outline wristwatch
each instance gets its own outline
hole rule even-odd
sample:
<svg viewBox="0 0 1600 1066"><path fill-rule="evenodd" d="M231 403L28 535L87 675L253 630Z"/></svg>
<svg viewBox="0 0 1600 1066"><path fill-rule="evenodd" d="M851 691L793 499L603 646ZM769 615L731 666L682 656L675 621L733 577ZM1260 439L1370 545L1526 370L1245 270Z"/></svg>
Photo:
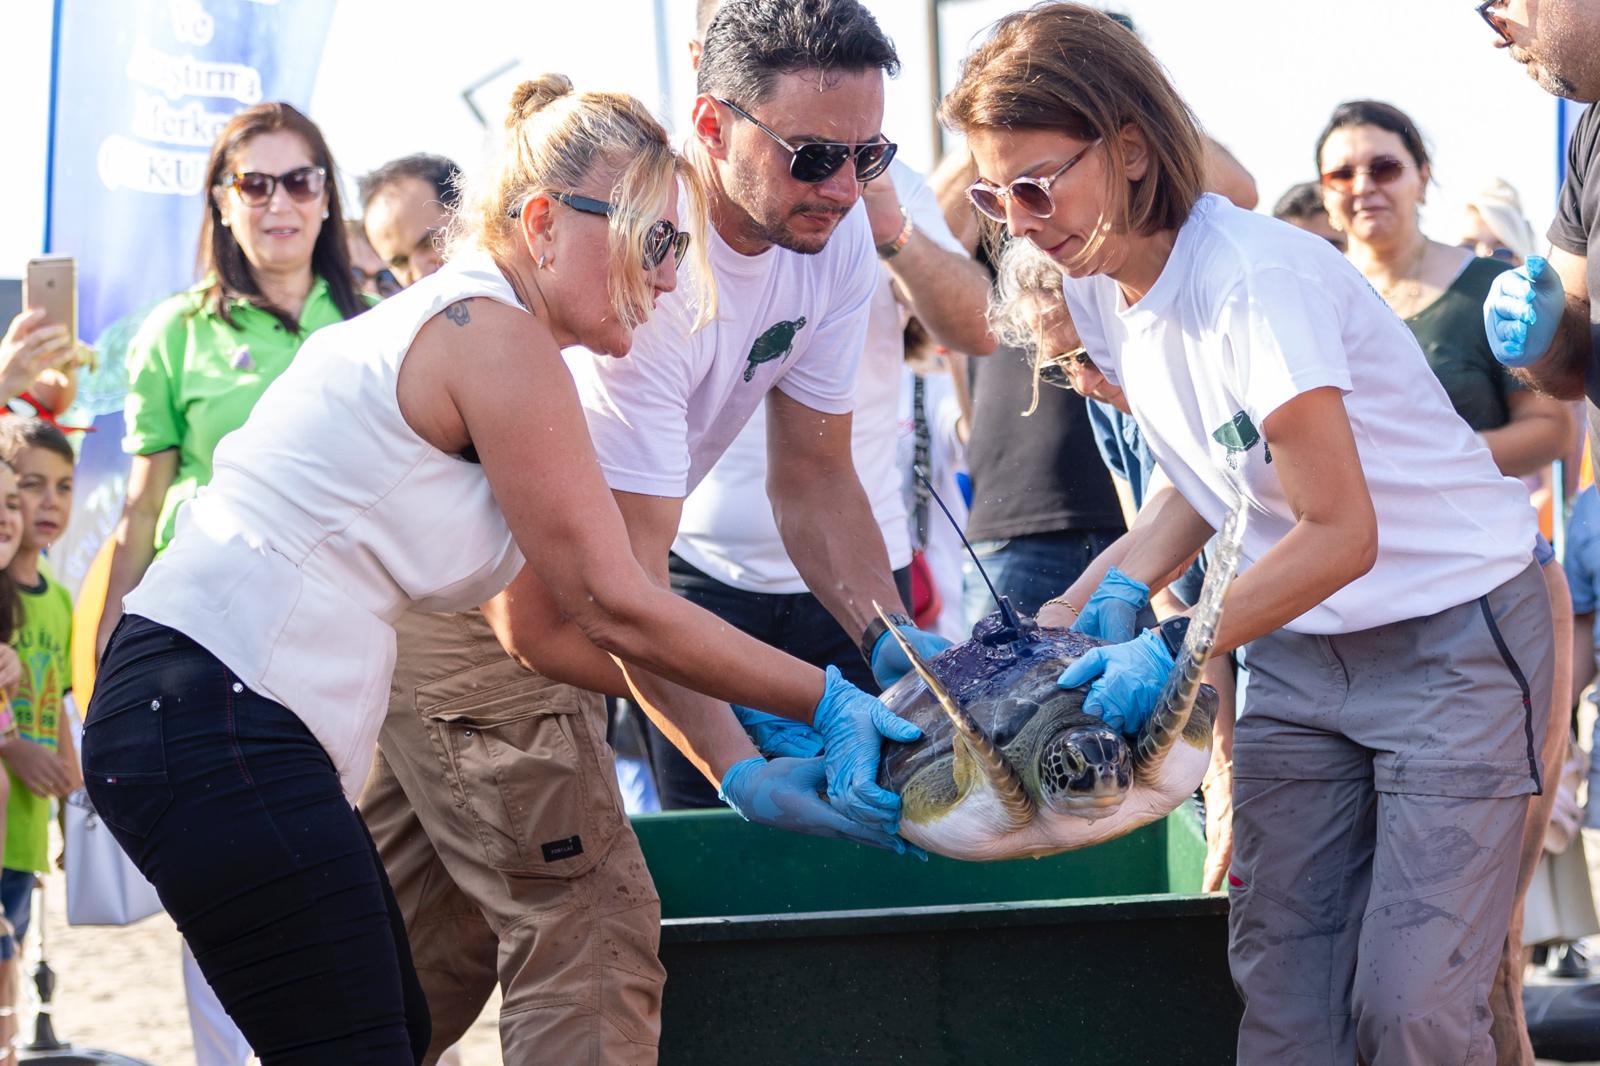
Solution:
<svg viewBox="0 0 1600 1066"><path fill-rule="evenodd" d="M884 259L890 259L898 255L909 242L915 229L909 213L903 205L900 209L904 222L901 232L889 241L876 246L877 254Z"/></svg>
<svg viewBox="0 0 1600 1066"><path fill-rule="evenodd" d="M872 653L878 642L889 630L882 618L874 618L867 627L857 648L870 665ZM911 618L902 613L891 613L886 616L897 628L914 628L915 624Z"/></svg>
<svg viewBox="0 0 1600 1066"><path fill-rule="evenodd" d="M1180 615L1158 624L1157 631L1170 654L1176 661L1191 623L1190 617Z"/></svg>

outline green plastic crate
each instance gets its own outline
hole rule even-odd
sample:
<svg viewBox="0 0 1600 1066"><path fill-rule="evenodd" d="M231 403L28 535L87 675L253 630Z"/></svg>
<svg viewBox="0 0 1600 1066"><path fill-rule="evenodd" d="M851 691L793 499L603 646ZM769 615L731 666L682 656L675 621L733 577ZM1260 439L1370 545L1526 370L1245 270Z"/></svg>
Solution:
<svg viewBox="0 0 1600 1066"><path fill-rule="evenodd" d="M1194 813L1186 807L1162 822L1098 847L1041 859L978 864L935 858L925 863L859 846L749 826L730 812L684 812L640 817L633 820L663 902L662 958L667 970L661 1055L662 1063L973 1063L1216 1064L1232 1062L1240 1007L1226 969L1226 899L1197 894L1205 848Z"/></svg>

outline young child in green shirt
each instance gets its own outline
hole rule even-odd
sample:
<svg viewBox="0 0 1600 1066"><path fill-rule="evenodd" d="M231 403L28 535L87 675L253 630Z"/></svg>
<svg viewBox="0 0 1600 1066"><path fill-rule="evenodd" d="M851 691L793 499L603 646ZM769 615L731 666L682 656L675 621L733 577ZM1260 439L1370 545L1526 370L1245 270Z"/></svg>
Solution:
<svg viewBox="0 0 1600 1066"><path fill-rule="evenodd" d="M17 736L0 747L10 781L0 885L0 904L12 929L0 931L0 1019L15 1009L18 947L28 928L35 875L48 869L48 840L52 798L61 799L83 785L61 701L71 685L72 598L52 576L40 555L64 533L70 518L75 454L62 431L40 419L0 416L0 455L15 471L21 529L6 573L20 603L10 641L22 666L12 703Z"/></svg>

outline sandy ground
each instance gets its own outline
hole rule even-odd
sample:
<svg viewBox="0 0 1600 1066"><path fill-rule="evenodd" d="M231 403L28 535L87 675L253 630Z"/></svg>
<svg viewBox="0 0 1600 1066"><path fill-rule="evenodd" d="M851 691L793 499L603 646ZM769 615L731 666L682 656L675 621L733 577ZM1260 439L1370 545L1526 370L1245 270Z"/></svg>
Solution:
<svg viewBox="0 0 1600 1066"><path fill-rule="evenodd" d="M47 878L46 929L49 962L57 975L54 1015L57 1036L78 1046L112 1051L142 1059L154 1066L191 1066L195 1062L186 1012L179 949L180 939L171 920L163 912L126 928L70 927L65 924L64 879L58 874ZM461 1046L460 1066L498 1066L502 1065L495 1022L499 999L493 1000ZM37 957L37 939L30 933L25 972ZM32 982L24 974L24 1004L31 1003ZM25 1019L24 1033L32 1034L31 1020Z"/></svg>

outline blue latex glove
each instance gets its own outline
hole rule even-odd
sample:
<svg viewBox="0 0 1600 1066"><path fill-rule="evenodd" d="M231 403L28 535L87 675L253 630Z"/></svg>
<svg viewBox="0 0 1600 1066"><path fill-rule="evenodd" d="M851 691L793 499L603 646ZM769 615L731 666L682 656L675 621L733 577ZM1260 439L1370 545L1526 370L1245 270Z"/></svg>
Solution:
<svg viewBox="0 0 1600 1066"><path fill-rule="evenodd" d="M762 754L769 757L813 758L822 754L824 746L822 735L804 723L738 705L731 705L733 713Z"/></svg>
<svg viewBox="0 0 1600 1066"><path fill-rule="evenodd" d="M1502 273L1495 278L1484 304L1484 326L1489 344L1498 362L1509 367L1526 367L1540 360L1548 351L1565 309L1565 294L1561 278L1544 257L1531 255L1523 266Z"/></svg>
<svg viewBox="0 0 1600 1066"><path fill-rule="evenodd" d="M908 851L926 860L926 853L877 825L865 825L844 816L823 799L821 791L825 776L823 759L781 758L769 761L754 756L733 765L724 775L718 797L748 821L811 835L852 840L904 854Z"/></svg>
<svg viewBox="0 0 1600 1066"><path fill-rule="evenodd" d="M1084 712L1100 718L1109 726L1126 736L1136 735L1151 715L1175 663L1158 630L1148 630L1131 641L1094 648L1067 668L1058 678L1058 687L1076 688L1093 681L1083 705Z"/></svg>
<svg viewBox="0 0 1600 1066"><path fill-rule="evenodd" d="M912 666L908 658L890 633L885 632L875 642L869 660L872 673L880 688L887 688L912 671ZM911 627L898 627L900 633L924 659L929 659L951 645L951 641L936 634Z"/></svg>
<svg viewBox="0 0 1600 1066"><path fill-rule="evenodd" d="M1138 631L1138 615L1148 606L1150 590L1147 586L1112 567L1081 611L1077 620L1071 627L1073 631L1113 643L1120 643L1132 640Z"/></svg>
<svg viewBox="0 0 1600 1066"><path fill-rule="evenodd" d="M922 737L920 729L889 711L883 704L846 681L836 667L826 669L826 690L814 713L814 728L823 736L828 798L836 809L857 822L878 826L888 833L897 831L901 803L899 795L876 784L882 738L908 742Z"/></svg>

